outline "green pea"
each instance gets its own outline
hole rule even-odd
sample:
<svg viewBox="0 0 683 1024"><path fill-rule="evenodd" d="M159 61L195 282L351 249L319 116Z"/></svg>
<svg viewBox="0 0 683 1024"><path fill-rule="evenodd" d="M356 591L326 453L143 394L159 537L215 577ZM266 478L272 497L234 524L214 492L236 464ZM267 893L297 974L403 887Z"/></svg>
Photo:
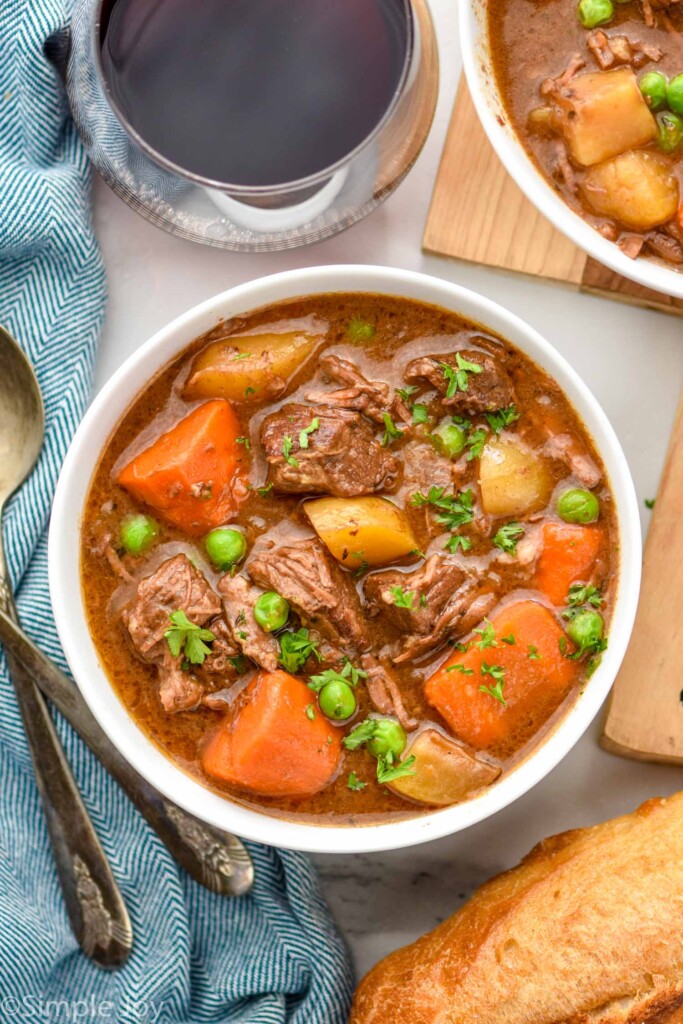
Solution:
<svg viewBox="0 0 683 1024"><path fill-rule="evenodd" d="M449 421L444 421L434 429L431 435L433 442L439 451L446 455L450 458L454 458L461 454L465 447L466 437L465 431L459 426Z"/></svg>
<svg viewBox="0 0 683 1024"><path fill-rule="evenodd" d="M577 614L567 627L567 633L571 640L578 646L581 651L595 647L602 638L604 631L604 622L602 616L594 610L583 610Z"/></svg>
<svg viewBox="0 0 683 1024"><path fill-rule="evenodd" d="M683 141L683 120L677 114L666 111L662 111L656 115L658 133L657 142L661 150L667 153L671 153L678 149Z"/></svg>
<svg viewBox="0 0 683 1024"><path fill-rule="evenodd" d="M211 531L205 538L205 546L208 556L218 570L225 572L244 558L247 548L246 540L241 532L230 528L221 527Z"/></svg>
<svg viewBox="0 0 683 1024"><path fill-rule="evenodd" d="M318 695L319 705L322 712L326 717L336 721L340 721L350 718L356 710L356 700L351 686L343 680L327 682Z"/></svg>
<svg viewBox="0 0 683 1024"><path fill-rule="evenodd" d="M658 71L651 71L644 74L639 81L639 86L642 94L648 105L653 112L657 112L667 105L667 93L668 85L666 76Z"/></svg>
<svg viewBox="0 0 683 1024"><path fill-rule="evenodd" d="M254 605L254 617L259 625L267 632L271 632L281 629L286 623L289 617L289 604L283 597L274 591L262 593Z"/></svg>
<svg viewBox="0 0 683 1024"><path fill-rule="evenodd" d="M666 101L671 111L677 114L683 114L683 74L678 74L668 84L666 91Z"/></svg>
<svg viewBox="0 0 683 1024"><path fill-rule="evenodd" d="M369 341L374 338L376 331L375 325L359 318L354 318L349 323L347 330L347 336L354 342L360 342Z"/></svg>
<svg viewBox="0 0 683 1024"><path fill-rule="evenodd" d="M123 546L131 555L138 556L148 549L157 538L160 532L160 528L156 521L143 514L131 514L122 521L120 532L120 538Z"/></svg>
<svg viewBox="0 0 683 1024"><path fill-rule="evenodd" d="M395 759L399 758L405 749L407 742L406 733L400 723L393 719L387 718L377 720L376 725L372 739L368 743L368 749L373 756L377 758L391 754Z"/></svg>
<svg viewBox="0 0 683 1024"><path fill-rule="evenodd" d="M576 488L563 492L557 500L557 513L565 522L587 524L593 523L599 518L600 508L599 502L596 496L588 490Z"/></svg>
<svg viewBox="0 0 683 1024"><path fill-rule="evenodd" d="M579 19L584 28L591 29L605 24L612 20L614 13L614 6L612 0L580 0L578 7L578 11Z"/></svg>

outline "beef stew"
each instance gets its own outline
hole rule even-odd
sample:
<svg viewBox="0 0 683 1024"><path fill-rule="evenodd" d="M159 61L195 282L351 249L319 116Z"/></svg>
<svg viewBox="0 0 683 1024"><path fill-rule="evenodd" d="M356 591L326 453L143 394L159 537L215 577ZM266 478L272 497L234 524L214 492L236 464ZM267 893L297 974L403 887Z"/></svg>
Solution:
<svg viewBox="0 0 683 1024"><path fill-rule="evenodd" d="M513 345L447 311L405 299L361 294L337 294L294 300L225 322L190 346L141 391L110 437L92 479L82 526L82 583L89 626L101 660L120 698L139 726L181 768L230 799L295 818L352 825L409 816L469 798L510 770L545 738L579 695L605 647L618 576L618 531L609 482L590 437L558 385Z"/></svg>
<svg viewBox="0 0 683 1024"><path fill-rule="evenodd" d="M683 26L683 6L675 0L579 0L546 0L537 4L524 0L491 0L487 8L489 37L495 75L513 129L550 184L576 212L632 259L642 255L659 258L675 269L683 265L683 215L681 211L681 183L683 179L683 53L678 39Z"/></svg>

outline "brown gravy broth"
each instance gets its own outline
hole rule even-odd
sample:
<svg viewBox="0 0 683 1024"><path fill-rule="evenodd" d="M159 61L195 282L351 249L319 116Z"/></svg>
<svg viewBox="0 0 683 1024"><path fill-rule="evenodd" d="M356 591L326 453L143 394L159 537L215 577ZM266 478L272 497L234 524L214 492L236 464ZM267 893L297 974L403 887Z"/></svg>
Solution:
<svg viewBox="0 0 683 1024"><path fill-rule="evenodd" d="M290 382L284 397L261 405L234 405L244 435L251 438L251 449L241 448L239 458L251 488L234 522L244 530L249 549L267 531L277 531L283 520L310 535L311 527L302 510L303 496L256 493L265 482L266 466L259 448L259 425L268 412L305 394L317 373L317 356L330 350L352 360L368 378L388 381L393 388L404 387L403 369L416 356L477 348L497 352L513 381L526 444L540 448L548 438L533 423L530 412L540 419L551 409L556 429L576 436L598 466L603 466L589 436L558 385L511 344L445 310L408 300L372 295L340 294L305 298L262 309L221 325L191 345L142 390L122 418L105 447L91 483L82 528L82 584L90 631L103 664L116 692L135 721L173 762L211 788L217 788L203 773L196 753L203 736L219 722L218 712L204 708L167 715L159 702L155 668L139 660L127 642L118 612L133 590L122 582L101 554L107 538L117 538L123 516L141 509L113 479L116 468L201 402L186 403L181 396L193 357L207 342L275 324L280 331L290 323L324 325L325 335L320 347ZM339 777L320 792L304 799L252 798L229 788L219 790L234 800L267 809L271 813L330 823L355 824L419 814L428 809L408 802L374 780L374 761L365 750L345 751ZM449 532L430 534L428 512L410 505L412 493L429 490L431 467L443 461L426 438L427 427L418 427L411 440L397 439L390 449L400 460L419 443L422 483L400 478L389 496L406 511L422 551L442 551ZM406 709L423 723L434 723L450 735L447 725L424 698L423 681L453 650L444 645L418 661L394 667ZM601 610L608 624L618 569L618 538L612 498L605 476L595 491L600 501L605 540L599 555L597 577L605 600ZM191 552L211 583L217 580L198 539L165 524L159 544L142 558L123 557L127 569L139 579L177 551ZM538 722L531 716L524 726L486 754L507 770L521 759L575 699L585 678L580 670L564 703L549 721ZM502 601L528 594L528 582L515 564L497 566ZM487 566L498 553L489 539L471 531L472 549L454 556L466 563ZM350 342L346 330L353 317L373 323L377 332L371 341ZM466 462L463 454L455 488L471 487L477 496L477 459ZM368 619L372 642L381 647L399 634L376 619ZM577 485L564 463L551 460L556 487ZM358 723L374 710L362 685L357 686ZM369 784L361 791L351 791L347 784L350 771ZM411 569L421 563L413 558L398 564ZM555 519L553 496L547 514ZM424 398L436 393L426 384ZM362 593L363 576L356 583Z"/></svg>
<svg viewBox="0 0 683 1024"><path fill-rule="evenodd" d="M560 76L577 54L586 62L579 74L603 70L587 44L588 32L578 20L576 0L488 0L488 31L494 71L510 122L522 143L548 181L567 203L595 228L613 240L641 233L616 224L613 220L596 214L583 200L580 192L571 189L558 171L557 138L529 130L529 113L545 104L539 89L544 80ZM647 62L636 69L637 76L656 70L671 78L683 72L683 10L674 5L666 10L666 17L675 30L667 31L661 19L652 27L645 26L640 0L615 1L615 16L609 24L601 27L606 35L624 35L659 48L664 54L659 62ZM671 169L678 180L683 196L683 161L678 154L671 158ZM574 178L580 183L584 172L573 165ZM641 232L646 239L654 239L658 231ZM649 149L660 152L653 142ZM627 66L617 63L614 68Z"/></svg>

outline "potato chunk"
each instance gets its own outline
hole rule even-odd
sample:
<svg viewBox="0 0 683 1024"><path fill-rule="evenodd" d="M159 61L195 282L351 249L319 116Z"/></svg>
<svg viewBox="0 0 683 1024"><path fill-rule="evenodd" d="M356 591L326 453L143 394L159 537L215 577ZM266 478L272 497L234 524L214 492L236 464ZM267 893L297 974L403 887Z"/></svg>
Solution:
<svg viewBox="0 0 683 1024"><path fill-rule="evenodd" d="M185 397L192 399L210 397L221 397L236 402L259 402L268 397L273 398L284 392L287 381L303 364L325 335L300 332L254 334L230 337L211 343L196 356L185 391Z"/></svg>
<svg viewBox="0 0 683 1024"><path fill-rule="evenodd" d="M679 201L679 186L666 157L654 152L641 150L624 153L589 170L581 186L586 201L595 212L612 218L627 227L641 231L648 230L669 220L676 214Z"/></svg>
<svg viewBox="0 0 683 1024"><path fill-rule="evenodd" d="M316 532L335 558L344 565L355 570L363 565L374 566L384 565L403 557L418 548L417 541L401 509L385 498L372 496L353 498L321 498L306 502L304 508Z"/></svg>
<svg viewBox="0 0 683 1024"><path fill-rule="evenodd" d="M557 100L562 110L562 129L571 157L581 166L592 166L626 151L644 146L654 139L657 132L655 120L642 95L634 72L629 67L611 71L586 73L573 78L563 90Z"/></svg>
<svg viewBox="0 0 683 1024"><path fill-rule="evenodd" d="M487 514L495 516L517 516L543 508L549 500L553 485L547 462L518 440L500 438L488 442L483 450L480 462L480 486L483 511Z"/></svg>
<svg viewBox="0 0 683 1024"><path fill-rule="evenodd" d="M405 754L415 756L414 775L406 776L388 785L398 795L415 802L436 806L444 806L459 802L476 790L489 785L497 779L501 772L500 768L478 757L465 747L448 738L435 729L428 729L419 734Z"/></svg>

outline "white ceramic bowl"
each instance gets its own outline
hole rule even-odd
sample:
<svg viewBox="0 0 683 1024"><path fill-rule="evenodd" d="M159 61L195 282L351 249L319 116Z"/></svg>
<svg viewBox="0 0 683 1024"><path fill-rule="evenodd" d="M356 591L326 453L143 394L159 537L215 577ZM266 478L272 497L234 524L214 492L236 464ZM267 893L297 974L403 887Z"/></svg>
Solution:
<svg viewBox="0 0 683 1024"><path fill-rule="evenodd" d="M521 143L512 127L493 72L486 22L486 6L496 0L459 0L459 29L464 68L469 88L482 125L494 150L509 173L526 196L553 225L593 258L618 273L644 286L674 297L683 298L683 273L675 271L663 261L649 258L630 259L615 244L604 238L565 203L540 172Z"/></svg>
<svg viewBox="0 0 683 1024"><path fill-rule="evenodd" d="M515 316L478 294L438 279L400 270L360 266L328 267L287 272L234 288L197 306L161 330L124 363L94 400L74 437L59 480L52 514L49 549L50 591L60 637L76 681L99 723L130 763L158 790L207 822L250 839L284 847L323 852L365 852L410 846L461 830L493 814L523 794L548 773L580 738L605 699L624 655L634 619L639 588L641 547L639 519L634 489L624 454L604 413L581 379L551 345ZM613 616L609 648L584 693L549 738L517 768L475 800L409 820L357 827L319 826L276 818L237 804L208 790L172 763L143 733L116 695L102 667L87 628L79 575L79 530L85 498L100 453L117 422L146 381L195 338L214 327L219 320L297 296L341 291L381 293L408 297L450 309L497 332L524 351L560 383L589 430L603 458L615 498L621 538L621 577Z"/></svg>

